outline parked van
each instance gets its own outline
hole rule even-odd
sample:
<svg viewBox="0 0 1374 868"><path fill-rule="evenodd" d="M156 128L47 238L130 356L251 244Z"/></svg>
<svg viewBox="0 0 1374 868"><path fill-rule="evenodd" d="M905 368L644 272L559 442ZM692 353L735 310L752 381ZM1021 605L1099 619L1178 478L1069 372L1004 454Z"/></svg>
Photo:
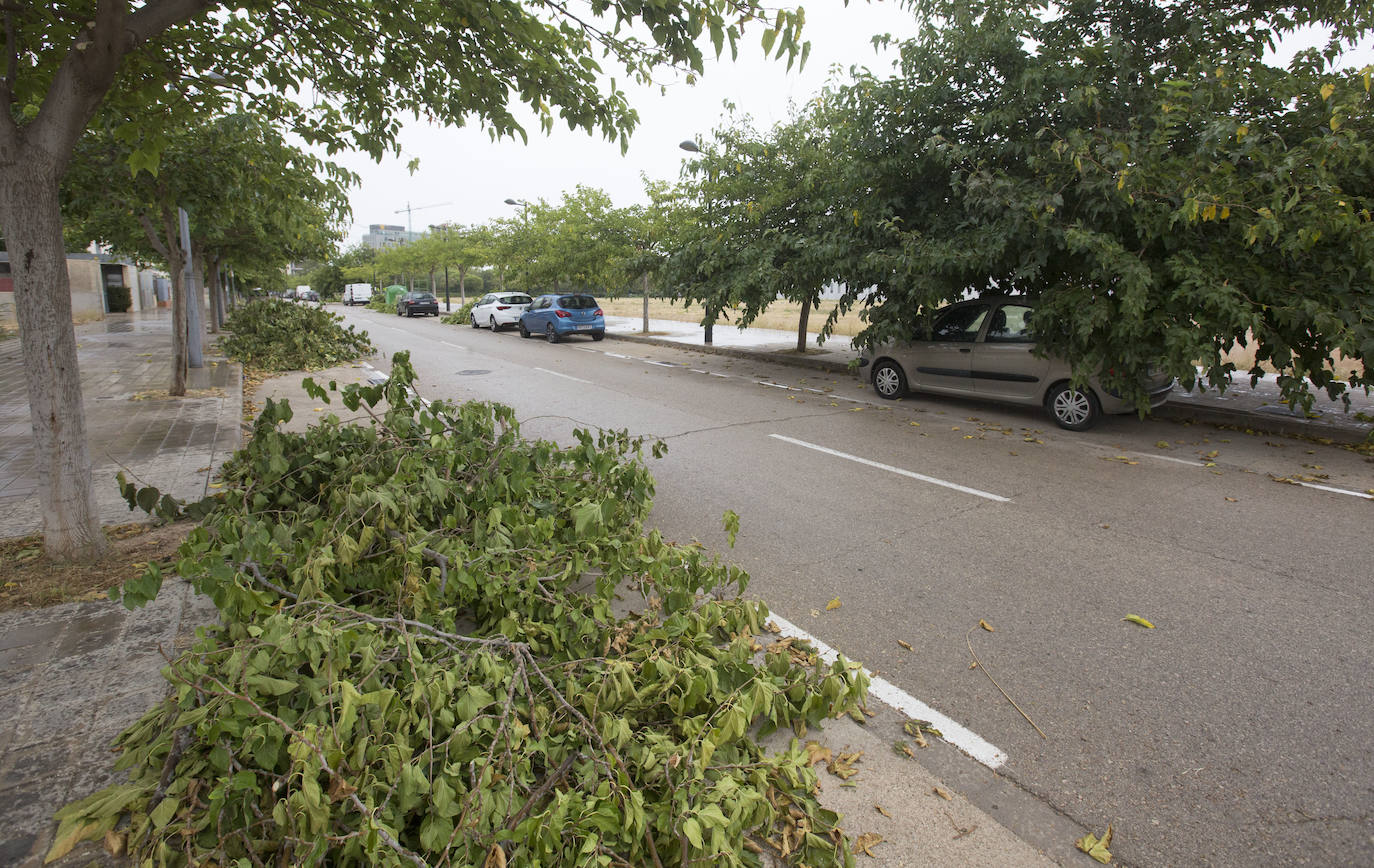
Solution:
<svg viewBox="0 0 1374 868"><path fill-rule="evenodd" d="M372 285L365 283L345 285L343 292L343 303L348 306L359 304L366 304L370 301L372 294Z"/></svg>

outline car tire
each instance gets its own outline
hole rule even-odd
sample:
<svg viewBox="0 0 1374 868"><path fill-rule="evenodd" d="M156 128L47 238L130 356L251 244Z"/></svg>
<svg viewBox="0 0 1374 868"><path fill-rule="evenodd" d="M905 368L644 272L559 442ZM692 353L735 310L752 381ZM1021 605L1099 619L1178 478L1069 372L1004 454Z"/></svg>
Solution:
<svg viewBox="0 0 1374 868"><path fill-rule="evenodd" d="M518 322L518 330L521 337L527 339L531 337L531 332L527 328L523 320Z"/></svg>
<svg viewBox="0 0 1374 868"><path fill-rule="evenodd" d="M596 332L592 332L591 335L593 341L600 341L604 339L605 335L605 331L600 331Z"/></svg>
<svg viewBox="0 0 1374 868"><path fill-rule="evenodd" d="M897 363L889 360L884 360L875 365L872 374L872 383L875 391L879 397L888 400L893 400L904 397L908 390L907 380L903 371Z"/></svg>
<svg viewBox="0 0 1374 868"><path fill-rule="evenodd" d="M552 344L558 342L559 338L553 324L546 324L545 337L548 343Z"/></svg>
<svg viewBox="0 0 1374 868"><path fill-rule="evenodd" d="M1058 426L1068 430L1085 431L1097 424L1102 414L1099 401L1091 390L1086 388L1074 388L1069 382L1061 382L1050 388L1045 401L1045 407Z"/></svg>
<svg viewBox="0 0 1374 868"><path fill-rule="evenodd" d="M472 329L479 329L480 326L476 317L475 314L470 314L470 324Z"/></svg>
<svg viewBox="0 0 1374 868"><path fill-rule="evenodd" d="M493 333L499 332L501 328L497 323L493 314L489 319L490 329Z"/></svg>

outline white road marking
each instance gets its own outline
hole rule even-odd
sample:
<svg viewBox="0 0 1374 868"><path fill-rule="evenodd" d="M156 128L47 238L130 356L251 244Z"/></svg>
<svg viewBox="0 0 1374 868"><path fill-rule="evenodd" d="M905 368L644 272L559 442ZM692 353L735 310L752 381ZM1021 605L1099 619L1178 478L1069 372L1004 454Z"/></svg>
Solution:
<svg viewBox="0 0 1374 868"><path fill-rule="evenodd" d="M441 340L440 343L453 348L462 350L467 348L445 340Z"/></svg>
<svg viewBox="0 0 1374 868"><path fill-rule="evenodd" d="M554 376L589 385L595 385L589 381L539 367L535 367L534 370L540 371Z"/></svg>
<svg viewBox="0 0 1374 868"><path fill-rule="evenodd" d="M1119 453L1132 457L1149 459L1176 463L1191 467L1200 468L1206 467L1197 460L1180 459L1175 457L1148 453L1132 452Z"/></svg>
<svg viewBox="0 0 1374 868"><path fill-rule="evenodd" d="M944 480L874 461L814 444L777 434L769 434L772 438L872 467L894 473L914 479L998 502L1007 503L1011 502L1009 498Z"/></svg>
<svg viewBox="0 0 1374 868"><path fill-rule="evenodd" d="M863 671L870 677L869 694L909 717L927 721L942 733L943 739L986 767L996 770L1008 761L1008 755L966 727L927 705L885 679L874 675L865 667ZM770 618L783 634L803 640L814 647L823 661L830 665L838 658L838 651L775 613L771 613Z"/></svg>
<svg viewBox="0 0 1374 868"><path fill-rule="evenodd" d="M1348 495L1370 500L1374 500L1374 495L1362 492L1353 491L1331 486L1305 482L1294 480L1297 485L1329 492Z"/></svg>
<svg viewBox="0 0 1374 868"><path fill-rule="evenodd" d="M793 388L783 384L779 384L760 380L754 380L753 383L760 385L790 391L797 391Z"/></svg>
<svg viewBox="0 0 1374 868"><path fill-rule="evenodd" d="M646 364L670 368L677 368L679 365L647 359L642 359Z"/></svg>

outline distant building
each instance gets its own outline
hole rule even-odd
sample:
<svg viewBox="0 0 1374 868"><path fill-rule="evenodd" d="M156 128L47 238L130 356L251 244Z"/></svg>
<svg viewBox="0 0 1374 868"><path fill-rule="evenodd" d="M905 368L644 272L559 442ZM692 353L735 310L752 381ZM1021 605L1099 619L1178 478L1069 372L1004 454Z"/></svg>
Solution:
<svg viewBox="0 0 1374 868"><path fill-rule="evenodd" d="M372 248L377 249L412 242L422 237L424 233L406 231L404 226L380 224L370 224L368 233L363 235L362 242Z"/></svg>
<svg viewBox="0 0 1374 868"><path fill-rule="evenodd" d="M102 319L110 312L111 290L119 286L129 290L129 309L136 312L169 306L170 284L165 272L140 267L124 259L104 254L67 252L66 259L72 302L72 316L75 323ZM0 324L10 328L16 321L13 284L8 253L0 250Z"/></svg>

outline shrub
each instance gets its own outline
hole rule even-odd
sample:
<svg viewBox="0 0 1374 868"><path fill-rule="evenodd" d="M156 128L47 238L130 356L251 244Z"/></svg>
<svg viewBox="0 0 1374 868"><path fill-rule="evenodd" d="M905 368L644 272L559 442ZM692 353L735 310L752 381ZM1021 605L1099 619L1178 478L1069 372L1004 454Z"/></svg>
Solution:
<svg viewBox="0 0 1374 868"><path fill-rule="evenodd" d="M352 360L374 352L367 333L342 324L342 318L317 305L297 303L274 299L252 300L232 314L224 326L231 333L221 340L221 346L227 354L249 368L267 371L312 370Z"/></svg>
<svg viewBox="0 0 1374 868"><path fill-rule="evenodd" d="M115 313L121 313L128 312L132 306L132 297L130 288L121 284L106 286L106 298L109 311Z"/></svg>
<svg viewBox="0 0 1374 868"><path fill-rule="evenodd" d="M464 325L469 324L469 315L479 299L473 298L455 311L440 318L442 323Z"/></svg>
<svg viewBox="0 0 1374 868"><path fill-rule="evenodd" d="M384 312L394 312L393 308L388 305L386 300L387 294L384 288L375 289L366 305L366 308L377 311Z"/></svg>
<svg viewBox="0 0 1374 868"><path fill-rule="evenodd" d="M386 385L345 387L342 404L387 410L371 425L344 425L331 415L303 434L281 431L291 407L269 401L246 448L224 466L223 488L181 550L177 571L214 600L222 620L165 670L176 691L117 740L130 779L61 810L56 846L124 827L131 856L173 864L562 865L600 864L680 866L685 864L760 865L763 845L815 868L853 863L834 814L819 807L809 757L796 740L781 754L766 755L754 739L779 727L806 728L862 702L866 678L843 658L826 667L801 643L757 644L768 614L763 604L741 598L747 574L644 529L653 490L642 441L623 432L575 432L573 446L523 439L511 408L485 403L420 403L407 354L398 354ZM154 596L162 576L152 567L121 590L126 605ZM127 487L131 502L157 505L159 492ZM305 381L313 400L329 400L329 392Z"/></svg>

